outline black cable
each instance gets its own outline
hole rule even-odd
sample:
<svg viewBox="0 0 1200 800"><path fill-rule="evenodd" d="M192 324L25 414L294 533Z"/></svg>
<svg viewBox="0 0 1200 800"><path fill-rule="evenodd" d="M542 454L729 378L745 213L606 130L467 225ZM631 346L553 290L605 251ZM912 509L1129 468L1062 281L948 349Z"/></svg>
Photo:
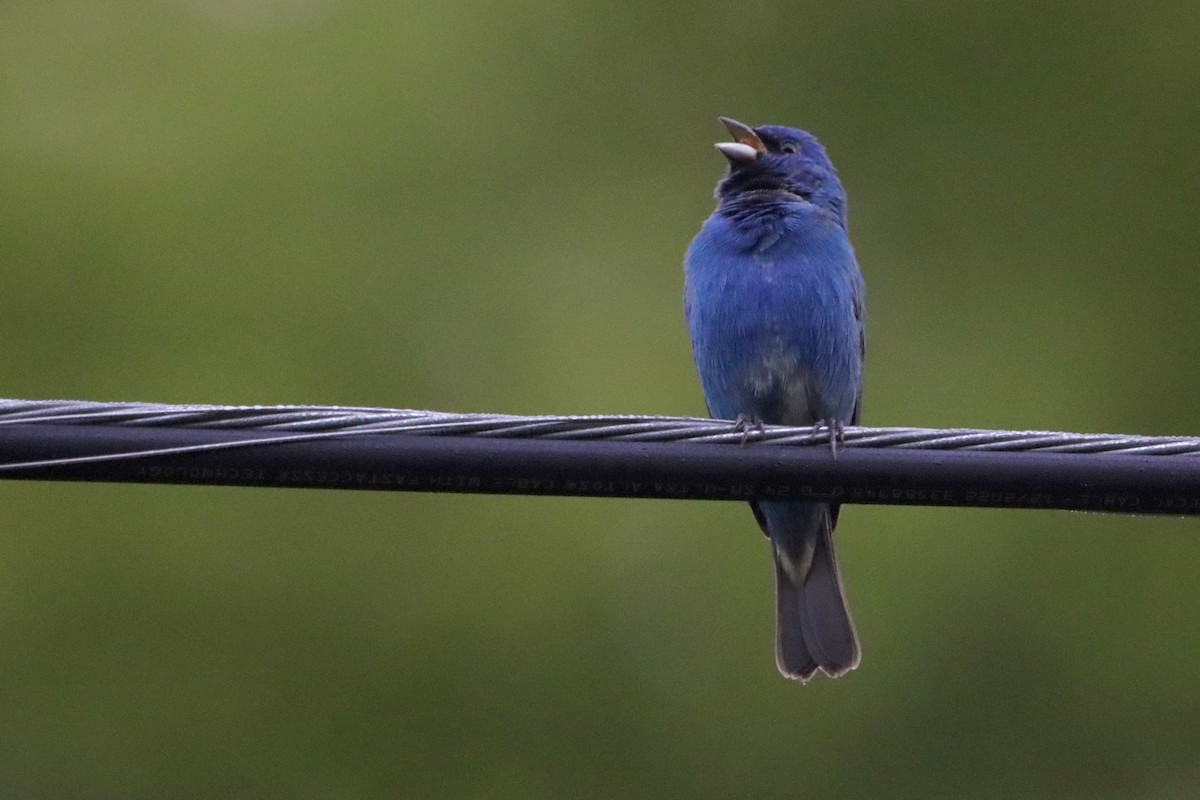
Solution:
<svg viewBox="0 0 1200 800"><path fill-rule="evenodd" d="M743 434L726 421L667 417L526 417L338 407L246 407L0 400L0 478L488 493L741 500L770 496L835 500L850 503L1076 509L1133 513L1199 514L1200 503L1200 438L1005 431L850 428L834 459L825 432L769 425L742 446Z"/></svg>

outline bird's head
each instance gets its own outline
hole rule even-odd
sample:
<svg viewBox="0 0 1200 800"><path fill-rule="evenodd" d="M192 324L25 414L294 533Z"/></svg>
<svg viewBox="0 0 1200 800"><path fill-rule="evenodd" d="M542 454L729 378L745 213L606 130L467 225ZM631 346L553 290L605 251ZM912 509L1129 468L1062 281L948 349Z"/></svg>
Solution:
<svg viewBox="0 0 1200 800"><path fill-rule="evenodd" d="M716 195L721 202L735 200L798 201L830 214L845 228L845 195L836 171L818 140L806 131L782 126L762 126L755 128L722 116L720 120L736 141L717 143L716 148L729 160L730 170L718 185Z"/></svg>

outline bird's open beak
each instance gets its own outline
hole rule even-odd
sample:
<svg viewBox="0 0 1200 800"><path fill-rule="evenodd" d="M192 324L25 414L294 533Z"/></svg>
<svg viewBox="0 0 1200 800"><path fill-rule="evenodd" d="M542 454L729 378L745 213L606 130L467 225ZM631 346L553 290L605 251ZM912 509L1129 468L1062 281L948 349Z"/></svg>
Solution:
<svg viewBox="0 0 1200 800"><path fill-rule="evenodd" d="M734 142L715 143L715 147L733 163L754 161L761 154L766 153L766 148L759 136L751 127L730 118L719 117L720 122L727 128L734 138Z"/></svg>

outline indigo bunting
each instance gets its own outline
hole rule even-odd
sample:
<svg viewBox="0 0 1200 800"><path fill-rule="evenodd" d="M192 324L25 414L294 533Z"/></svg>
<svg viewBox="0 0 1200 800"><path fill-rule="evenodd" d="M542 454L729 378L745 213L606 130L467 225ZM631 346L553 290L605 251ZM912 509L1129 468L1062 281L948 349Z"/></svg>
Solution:
<svg viewBox="0 0 1200 800"><path fill-rule="evenodd" d="M864 285L847 232L845 193L836 172L819 141L805 131L779 126L750 127L730 119L720 118L735 140L715 145L729 162L729 171L716 186L717 207L692 242L686 255L684 305L696 365L710 417L734 420L745 436L765 423L828 426L833 449L844 425L858 423L864 355ZM772 544L776 585L776 663L783 676L807 682L819 668L835 678L858 666L860 650L835 559L831 536L840 511L837 504L774 499L751 502L754 517Z"/></svg>

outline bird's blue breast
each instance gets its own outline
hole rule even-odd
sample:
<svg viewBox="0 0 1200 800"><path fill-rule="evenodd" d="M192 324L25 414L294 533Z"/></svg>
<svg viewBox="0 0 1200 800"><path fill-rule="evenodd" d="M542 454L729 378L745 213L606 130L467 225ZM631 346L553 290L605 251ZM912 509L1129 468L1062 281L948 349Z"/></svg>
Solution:
<svg viewBox="0 0 1200 800"><path fill-rule="evenodd" d="M849 423L862 385L862 280L844 228L828 217L801 206L792 214L785 203L759 215L741 216L717 209L693 241L686 257L685 309L697 368L711 415L728 419L744 416L770 423L806 424L830 418Z"/></svg>

